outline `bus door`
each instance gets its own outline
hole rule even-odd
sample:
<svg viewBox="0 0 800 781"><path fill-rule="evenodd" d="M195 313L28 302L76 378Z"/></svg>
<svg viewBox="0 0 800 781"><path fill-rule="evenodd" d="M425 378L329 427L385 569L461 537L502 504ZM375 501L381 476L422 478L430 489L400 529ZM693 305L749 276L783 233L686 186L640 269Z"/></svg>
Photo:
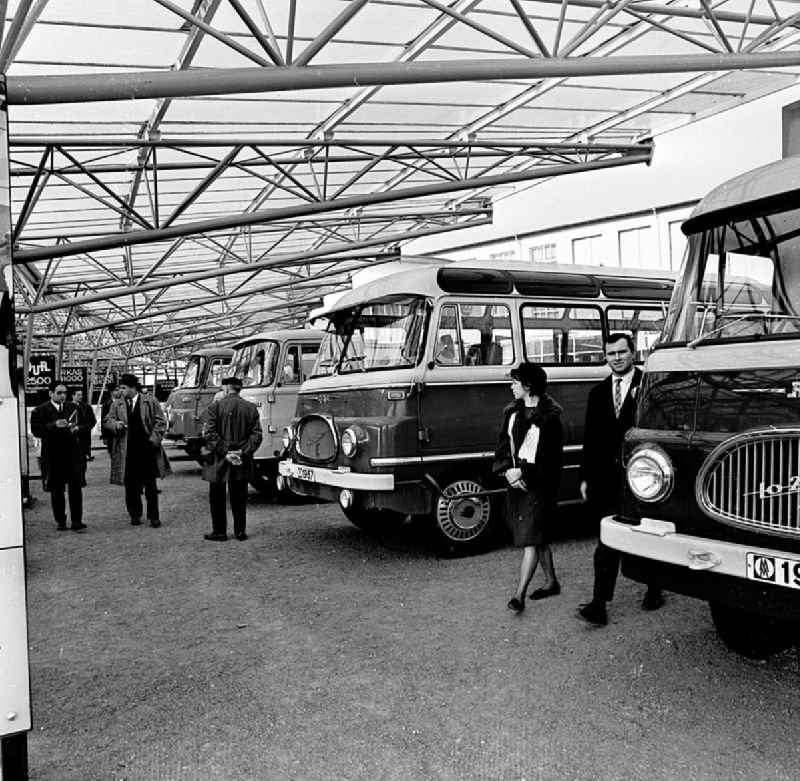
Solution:
<svg viewBox="0 0 800 781"><path fill-rule="evenodd" d="M282 433L284 428L291 423L294 417L299 387L310 374L315 362L319 348L319 342L286 342L277 374L274 391L268 395L267 430L263 431L264 443L268 448L269 456L282 449Z"/></svg>
<svg viewBox="0 0 800 781"><path fill-rule="evenodd" d="M508 373L519 359L515 352L512 334L512 302L445 301L433 318L427 350L425 378L420 399L419 445L423 472L447 476L456 472L465 472L476 476L488 475L502 409L511 401Z"/></svg>
<svg viewBox="0 0 800 781"><path fill-rule="evenodd" d="M207 408L214 399L215 395L221 390L221 381L227 374L230 367L230 358L223 356L210 356L206 359L203 373L195 397L195 405L194 418L200 426L205 419Z"/></svg>

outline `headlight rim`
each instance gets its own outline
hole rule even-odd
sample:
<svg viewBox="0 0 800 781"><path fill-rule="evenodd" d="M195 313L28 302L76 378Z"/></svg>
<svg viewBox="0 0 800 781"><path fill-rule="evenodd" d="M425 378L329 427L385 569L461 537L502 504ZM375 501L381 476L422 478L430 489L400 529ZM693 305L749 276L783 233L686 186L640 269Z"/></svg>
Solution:
<svg viewBox="0 0 800 781"><path fill-rule="evenodd" d="M365 430L357 425L351 425L344 429L339 439L342 453L346 458L351 459L355 458L361 450L363 445L368 441L368 436ZM352 450L349 454L347 451L346 442L352 440Z"/></svg>
<svg viewBox="0 0 800 781"><path fill-rule="evenodd" d="M675 484L675 469L671 459L665 450L655 443L642 443L633 452L628 460L626 467L626 484L633 497L638 501L645 502L651 504L666 500L672 494ZM636 489L631 477L631 469L637 462L646 461L657 468L661 483L657 491L649 496Z"/></svg>

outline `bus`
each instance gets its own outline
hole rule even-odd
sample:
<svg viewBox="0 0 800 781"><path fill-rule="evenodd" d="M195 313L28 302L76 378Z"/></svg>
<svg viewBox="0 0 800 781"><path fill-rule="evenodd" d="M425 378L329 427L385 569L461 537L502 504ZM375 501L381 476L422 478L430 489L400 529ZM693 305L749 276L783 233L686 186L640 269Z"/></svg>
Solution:
<svg viewBox="0 0 800 781"><path fill-rule="evenodd" d="M260 332L236 342L230 368L232 373L241 378L244 384L240 396L258 406L263 436L262 443L254 455L254 471L250 484L258 491L276 499L279 494L276 483L283 430L291 421L294 414L298 390L303 382L310 374L316 360L323 333L313 329L286 329Z"/></svg>
<svg viewBox="0 0 800 781"><path fill-rule="evenodd" d="M744 174L716 188L700 202L682 227L688 238L687 254L669 308L662 338L648 360L640 392L637 427L627 436L624 455L627 466L623 514L601 521L602 541L623 552L623 571L630 577L707 601L717 633L728 647L748 657L764 658L796 641L800 619L800 229L800 158L791 157Z"/></svg>
<svg viewBox="0 0 800 781"><path fill-rule="evenodd" d="M550 382L549 391L564 408L565 468L561 499L576 502L579 496L577 473L588 390L607 374L602 340L610 332L624 331L633 335L640 363L660 333L674 279L664 272L627 273L620 270L544 264L440 263L394 274L352 290L323 313L330 323L311 377L300 390L295 421L284 434L286 459L280 464L280 474L295 493L338 502L348 520L365 529L396 523L410 515L421 519L434 548L449 556L484 550L499 533L500 495L492 495L491 464L502 410L511 400L509 371L523 359L545 366Z"/></svg>
<svg viewBox="0 0 800 781"><path fill-rule="evenodd" d="M210 347L195 350L190 354L181 384L171 392L164 407L168 425L165 438L184 449L191 458L199 459L202 443L202 426L207 408L215 396L221 389L221 381L229 372L233 350L225 347Z"/></svg>

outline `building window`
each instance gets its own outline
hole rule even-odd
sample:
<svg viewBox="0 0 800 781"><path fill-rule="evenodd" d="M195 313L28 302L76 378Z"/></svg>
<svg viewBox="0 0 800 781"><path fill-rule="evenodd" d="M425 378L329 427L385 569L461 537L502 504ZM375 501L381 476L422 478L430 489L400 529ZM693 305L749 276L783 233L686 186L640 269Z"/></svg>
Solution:
<svg viewBox="0 0 800 781"><path fill-rule="evenodd" d="M682 221L669 222L669 241L670 263L671 269L675 270L679 269L682 263L686 248L687 240L681 229Z"/></svg>
<svg viewBox="0 0 800 781"><path fill-rule="evenodd" d="M515 259L516 254L514 250L508 250L492 253L490 253L489 258L494 261L499 260L511 260Z"/></svg>
<svg viewBox="0 0 800 781"><path fill-rule="evenodd" d="M657 250L652 240L652 229L648 226L619 231L619 254L621 266L631 268L660 268L660 261Z"/></svg>
<svg viewBox="0 0 800 781"><path fill-rule="evenodd" d="M601 235L594 235L580 238L573 239L572 246L573 262L579 265L602 266L607 264L603 248Z"/></svg>
<svg viewBox="0 0 800 781"><path fill-rule="evenodd" d="M532 246L529 250L529 256L531 261L535 263L548 262L556 262L556 243L548 243Z"/></svg>

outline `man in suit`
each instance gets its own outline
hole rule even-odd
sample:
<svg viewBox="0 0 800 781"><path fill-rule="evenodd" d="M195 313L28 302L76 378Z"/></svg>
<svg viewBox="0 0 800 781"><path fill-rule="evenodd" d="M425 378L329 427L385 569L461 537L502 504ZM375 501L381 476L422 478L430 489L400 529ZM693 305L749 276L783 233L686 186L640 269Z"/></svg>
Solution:
<svg viewBox="0 0 800 781"><path fill-rule="evenodd" d="M90 462L94 458L91 454L91 433L96 424L96 417L90 405L84 401L84 393L82 389L76 389L73 393L72 400L77 406L79 410L79 419L81 426L79 438L86 460Z"/></svg>
<svg viewBox="0 0 800 781"><path fill-rule="evenodd" d="M166 420L159 404L152 396L143 394L138 378L131 374L123 374L119 381L121 397L113 402L104 420L104 425L114 438L112 443L110 480L112 484L124 485L126 507L130 517L131 525L140 526L143 511L142 496L144 491L147 508L147 518L154 529L161 526L156 478L166 476L169 470L169 464L161 444L166 427Z"/></svg>
<svg viewBox="0 0 800 781"><path fill-rule="evenodd" d="M227 541L226 485L233 518L234 533L237 540L246 541L246 507L249 479L252 467L252 457L262 441L262 432L257 406L241 398L242 379L235 377L227 377L221 381L226 393L225 397L209 405L203 433L207 455L202 470L203 479L209 482L209 501L212 523L212 532L203 536L208 541Z"/></svg>
<svg viewBox="0 0 800 781"><path fill-rule="evenodd" d="M87 528L82 521L82 488L85 484L85 457L79 440L83 426L79 417L79 408L74 403L66 401L67 387L58 380L52 384L49 392L50 400L34 409L31 418L31 432L41 440L41 468L44 490L50 493L53 516L59 531L67 530L64 489L67 489L72 530L80 532Z"/></svg>
<svg viewBox="0 0 800 781"><path fill-rule="evenodd" d="M636 398L642 376L641 370L634 366L634 343L628 334L611 334L605 342L605 357L612 373L590 391L586 412L580 478L580 489L584 499L589 503L590 512L599 520L603 517L620 511L624 472L622 460L622 448L625 432L635 424ZM612 600L620 563L620 553L599 541L594 554L594 584L592 600L579 608L578 615L589 623L602 626L608 623L606 603ZM643 610L655 610L663 605L663 597L659 588L650 585L642 603Z"/></svg>

